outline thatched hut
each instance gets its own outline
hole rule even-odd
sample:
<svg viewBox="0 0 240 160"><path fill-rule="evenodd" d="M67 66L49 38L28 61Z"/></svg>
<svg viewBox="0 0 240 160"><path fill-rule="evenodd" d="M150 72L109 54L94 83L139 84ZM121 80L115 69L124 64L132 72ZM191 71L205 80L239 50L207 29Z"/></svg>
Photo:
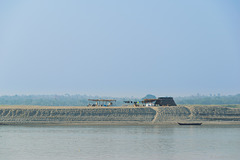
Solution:
<svg viewBox="0 0 240 160"><path fill-rule="evenodd" d="M158 106L176 106L176 104L174 100L173 101L173 97L160 97L156 100L155 105Z"/></svg>

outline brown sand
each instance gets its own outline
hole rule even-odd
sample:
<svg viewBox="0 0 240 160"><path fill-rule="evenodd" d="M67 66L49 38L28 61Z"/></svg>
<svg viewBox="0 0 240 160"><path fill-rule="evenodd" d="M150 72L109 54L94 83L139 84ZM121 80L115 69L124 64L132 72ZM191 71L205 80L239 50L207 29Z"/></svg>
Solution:
<svg viewBox="0 0 240 160"><path fill-rule="evenodd" d="M69 125L161 125L170 124L177 125L177 122L201 122L205 125L218 124L227 124L225 125L233 124L240 125L240 109L236 109L218 106L178 106L156 107L136 107L130 106L108 107L66 106L23 106L17 105L11 106L5 105L0 107L0 125L8 124L9 125Z"/></svg>

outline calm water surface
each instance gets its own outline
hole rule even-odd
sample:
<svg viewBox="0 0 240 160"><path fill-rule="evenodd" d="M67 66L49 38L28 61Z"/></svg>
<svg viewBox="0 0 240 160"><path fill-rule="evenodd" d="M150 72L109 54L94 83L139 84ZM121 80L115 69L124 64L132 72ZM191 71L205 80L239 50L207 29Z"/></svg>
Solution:
<svg viewBox="0 0 240 160"><path fill-rule="evenodd" d="M74 160L78 159L89 160L87 159L96 160L147 160L145 159L154 160L164 159L169 160L221 160L238 160L240 156L240 125L213 125L191 126L165 125L159 126L0 126L0 160Z"/></svg>

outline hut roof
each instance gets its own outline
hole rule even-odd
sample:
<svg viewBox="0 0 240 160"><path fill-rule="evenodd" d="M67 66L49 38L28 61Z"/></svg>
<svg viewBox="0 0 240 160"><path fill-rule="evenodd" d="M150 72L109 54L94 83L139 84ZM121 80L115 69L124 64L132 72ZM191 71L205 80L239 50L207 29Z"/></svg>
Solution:
<svg viewBox="0 0 240 160"><path fill-rule="evenodd" d="M158 99L145 99L141 102L144 103L150 103L156 101Z"/></svg>

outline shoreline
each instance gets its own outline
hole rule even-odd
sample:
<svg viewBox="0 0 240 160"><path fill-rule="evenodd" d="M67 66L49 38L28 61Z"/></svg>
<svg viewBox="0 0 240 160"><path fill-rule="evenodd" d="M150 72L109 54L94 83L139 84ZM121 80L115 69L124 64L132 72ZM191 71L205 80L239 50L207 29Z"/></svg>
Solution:
<svg viewBox="0 0 240 160"><path fill-rule="evenodd" d="M178 122L168 122L154 123L150 123L142 122L144 123L138 122L111 122L113 121L106 122L108 121L102 122L96 122L88 121L86 122L26 122L22 123L16 122L8 122L0 123L0 126L112 126L153 126L170 125L174 125L178 126ZM197 121L195 122L200 122L203 124L200 126L207 125L240 125L240 122L238 121L201 121ZM187 121L180 121L182 122L186 122ZM187 122L192 122L193 121L189 121ZM191 126L190 124L189 126Z"/></svg>

